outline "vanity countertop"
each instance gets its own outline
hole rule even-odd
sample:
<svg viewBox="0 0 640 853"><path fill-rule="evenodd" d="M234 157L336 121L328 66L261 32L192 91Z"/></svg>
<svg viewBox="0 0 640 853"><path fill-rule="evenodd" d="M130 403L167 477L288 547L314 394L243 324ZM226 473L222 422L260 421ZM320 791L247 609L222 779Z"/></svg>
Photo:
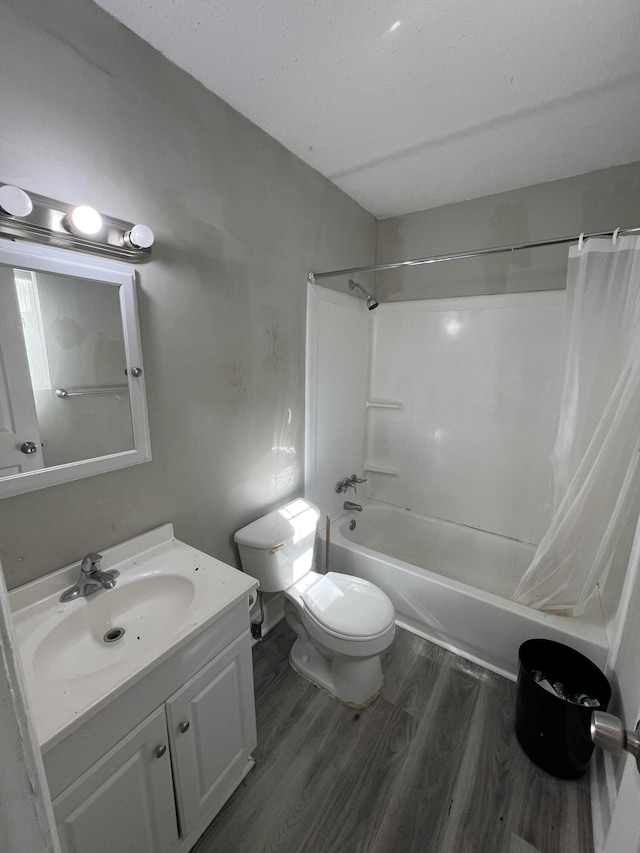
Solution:
<svg viewBox="0 0 640 853"><path fill-rule="evenodd" d="M116 698L255 590L258 585L257 580L174 538L172 524L167 524L103 551L102 569L120 571L115 588L63 603L59 600L63 591L77 582L80 572L78 562L9 592L16 638L23 664L30 704L40 745L45 752ZM124 634L113 642L106 642L118 628L124 628Z"/></svg>

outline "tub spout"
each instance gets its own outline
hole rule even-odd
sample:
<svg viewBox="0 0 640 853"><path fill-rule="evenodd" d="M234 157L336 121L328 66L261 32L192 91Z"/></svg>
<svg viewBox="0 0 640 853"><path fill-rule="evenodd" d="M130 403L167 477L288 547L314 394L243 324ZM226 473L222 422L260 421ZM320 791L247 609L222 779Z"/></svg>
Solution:
<svg viewBox="0 0 640 853"><path fill-rule="evenodd" d="M361 505L351 501L345 501L343 507L345 510L352 511L361 511L363 509Z"/></svg>

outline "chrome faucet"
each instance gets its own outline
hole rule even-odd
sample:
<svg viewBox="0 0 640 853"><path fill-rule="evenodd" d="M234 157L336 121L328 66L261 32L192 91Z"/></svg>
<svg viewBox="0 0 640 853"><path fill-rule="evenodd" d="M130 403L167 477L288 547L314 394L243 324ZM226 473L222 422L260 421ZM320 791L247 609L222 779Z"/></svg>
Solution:
<svg viewBox="0 0 640 853"><path fill-rule="evenodd" d="M120 575L117 570L102 571L100 565L103 555L93 552L86 555L81 561L81 576L77 583L65 591L61 596L60 601L67 602L80 597L86 597L102 589L112 589L116 584L116 578Z"/></svg>
<svg viewBox="0 0 640 853"><path fill-rule="evenodd" d="M344 502L343 507L345 510L352 511L362 511L363 507L359 504L348 500Z"/></svg>
<svg viewBox="0 0 640 853"><path fill-rule="evenodd" d="M335 490L338 493L342 493L347 492L349 488L353 488L355 493L357 493L356 484L367 482L367 478L359 479L356 474L352 474L350 477L346 477L337 483Z"/></svg>

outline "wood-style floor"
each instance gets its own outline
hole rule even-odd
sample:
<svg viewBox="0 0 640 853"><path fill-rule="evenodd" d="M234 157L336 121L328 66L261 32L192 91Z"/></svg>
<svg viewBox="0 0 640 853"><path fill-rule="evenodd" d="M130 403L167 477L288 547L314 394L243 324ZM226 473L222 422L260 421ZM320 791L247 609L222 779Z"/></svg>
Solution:
<svg viewBox="0 0 640 853"><path fill-rule="evenodd" d="M592 853L588 776L576 782L555 779L534 766L520 749L514 734L515 684L401 629L383 659L385 682L384 695L371 707L358 713L344 707L292 671L287 659L295 636L283 621L254 650L258 740L255 767L196 845L193 853L426 853Z"/></svg>

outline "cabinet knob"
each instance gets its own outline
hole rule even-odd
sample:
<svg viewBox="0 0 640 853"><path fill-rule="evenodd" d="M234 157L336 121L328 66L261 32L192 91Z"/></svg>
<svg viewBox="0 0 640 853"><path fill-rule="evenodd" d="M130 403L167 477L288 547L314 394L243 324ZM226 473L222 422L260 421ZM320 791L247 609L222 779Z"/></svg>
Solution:
<svg viewBox="0 0 640 853"><path fill-rule="evenodd" d="M155 754L157 758L161 758L166 752L167 748L165 744L161 744L157 746L155 750Z"/></svg>
<svg viewBox="0 0 640 853"><path fill-rule="evenodd" d="M190 722L188 721L184 721L180 723L179 727L179 731L183 734L187 732L190 726Z"/></svg>

